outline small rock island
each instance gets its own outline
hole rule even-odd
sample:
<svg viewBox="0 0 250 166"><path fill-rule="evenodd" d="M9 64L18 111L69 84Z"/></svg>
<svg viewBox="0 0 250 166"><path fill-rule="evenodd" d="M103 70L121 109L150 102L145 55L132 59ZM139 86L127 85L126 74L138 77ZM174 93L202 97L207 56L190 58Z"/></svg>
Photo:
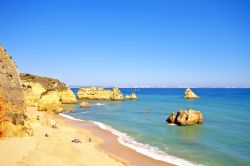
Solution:
<svg viewBox="0 0 250 166"><path fill-rule="evenodd" d="M188 87L185 91L184 96L185 99L196 99L200 97L198 96L189 88Z"/></svg>
<svg viewBox="0 0 250 166"><path fill-rule="evenodd" d="M197 124L202 124L203 122L203 116L201 112L199 111L194 110L190 109L188 110L182 110L178 111L176 117L174 113L175 112L171 112L169 117L168 117L166 121L171 124L176 124L182 126L187 126Z"/></svg>
<svg viewBox="0 0 250 166"><path fill-rule="evenodd" d="M90 106L88 102L82 102L80 105L81 108L89 108Z"/></svg>
<svg viewBox="0 0 250 166"><path fill-rule="evenodd" d="M133 92L129 95L127 95L126 94L125 99L129 100L133 100L137 99L137 95Z"/></svg>

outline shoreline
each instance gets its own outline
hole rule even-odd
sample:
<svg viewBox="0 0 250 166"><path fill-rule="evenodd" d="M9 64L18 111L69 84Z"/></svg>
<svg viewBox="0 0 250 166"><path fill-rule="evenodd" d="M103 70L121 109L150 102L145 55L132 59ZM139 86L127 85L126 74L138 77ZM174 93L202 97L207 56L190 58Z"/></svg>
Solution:
<svg viewBox="0 0 250 166"><path fill-rule="evenodd" d="M184 159L169 155L155 147L145 144L140 143L132 139L133 144L131 144L131 137L127 136L126 134L116 130L111 127L100 122L92 121L88 120L78 119L63 113L59 115L67 123L73 124L75 126L79 126L90 131L93 135L98 137L103 140L98 146L103 150L108 153L115 158L118 156L121 157L127 161L129 161L134 165L141 165L142 162L147 161L144 165L159 165L159 166L163 165L170 166L179 165L194 166L198 165L201 166L201 164L190 162ZM120 137L125 135L126 139ZM147 148L146 150L145 145Z"/></svg>
<svg viewBox="0 0 250 166"><path fill-rule="evenodd" d="M66 114L50 114L38 111L35 107L28 107L27 114L30 119L30 123L34 131L34 136L30 137L17 137L0 139L0 154L4 154L2 159L0 161L0 165L17 166L31 165L34 166L41 166L49 164L65 166L72 165L72 160L74 166L91 165L95 166L99 165L120 166L141 166L139 165L150 166L156 165L159 166L168 166L181 165L192 166L196 164L177 157L166 154L156 148L149 145L140 143L132 139L132 145L131 142L131 138L124 133L122 133L100 122L78 119ZM71 143L75 138L79 139L82 143ZM36 121L37 117L41 117L39 121ZM52 126L56 123L56 127Z"/></svg>
<svg viewBox="0 0 250 166"><path fill-rule="evenodd" d="M106 165L111 166L141 166L139 165L150 166L154 165L161 166L173 166L173 165L165 162L153 159L138 152L119 143L116 136L109 131L102 129L95 124L84 120L78 121L68 119L59 115L38 111L33 107L29 107L27 110L27 115L30 119L30 124L34 131L34 135L31 137L17 137L0 139L0 152L1 156L0 165L17 166L31 165L34 166L55 165L66 166L70 165L79 166L85 165L92 166ZM71 143L75 138L79 139L81 143ZM36 120L38 116L40 120ZM57 127L53 127L55 123Z"/></svg>
<svg viewBox="0 0 250 166"><path fill-rule="evenodd" d="M68 115L64 114L59 114L61 115L60 116L56 118L63 120L67 125L73 125L73 127L80 127L84 130L88 130L92 136L93 137L98 140L97 143L96 148L102 152L106 153L113 158L118 161L124 164L124 165L133 166L141 166L139 165L150 166L154 165L161 166L174 166L173 164L165 162L166 161L157 160L151 157L145 155L133 149L122 144L118 141L118 136L109 131L102 128L96 124L90 121L78 119L76 119Z"/></svg>
<svg viewBox="0 0 250 166"><path fill-rule="evenodd" d="M55 115L44 112L37 111L35 107L29 107L26 113L29 118L29 122L33 129L34 135L30 137L16 137L6 138L0 139L0 152L1 156L0 165L7 166L25 166L29 165L34 166L55 165L66 166L72 165L73 166L80 166L84 165L91 166L103 165L114 166L122 166L127 165L126 161L122 162L121 161L111 157L108 153L104 153L97 148L97 144L101 142L101 139L92 135L90 131L76 126L70 125L70 123L66 123L59 115ZM76 139L81 141L78 143L71 142ZM93 141L88 141L90 137ZM39 120L36 118L39 117Z"/></svg>

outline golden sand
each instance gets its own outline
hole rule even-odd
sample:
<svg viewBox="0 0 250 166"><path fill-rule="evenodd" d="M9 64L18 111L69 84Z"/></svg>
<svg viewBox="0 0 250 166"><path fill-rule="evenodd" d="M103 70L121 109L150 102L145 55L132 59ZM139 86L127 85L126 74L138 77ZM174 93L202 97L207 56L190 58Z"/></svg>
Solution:
<svg viewBox="0 0 250 166"><path fill-rule="evenodd" d="M6 138L0 140L0 166L43 166L47 165L68 166L119 166L130 165L147 166L154 165L152 166L171 165L164 162L152 159L118 143L116 136L108 131L104 130L89 122L79 122L66 119L57 115L53 115L37 111L33 108L29 108L27 113L29 118L31 118L31 124L34 130L34 137L16 138ZM81 143L71 143L74 138L80 139ZM40 120L36 120L38 116ZM51 127L54 125L56 128Z"/></svg>

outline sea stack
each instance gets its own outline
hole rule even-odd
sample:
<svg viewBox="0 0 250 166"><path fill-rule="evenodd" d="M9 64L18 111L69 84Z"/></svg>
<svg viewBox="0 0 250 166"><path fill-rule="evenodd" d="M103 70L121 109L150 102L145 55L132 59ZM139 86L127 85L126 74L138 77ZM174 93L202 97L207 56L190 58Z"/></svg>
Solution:
<svg viewBox="0 0 250 166"><path fill-rule="evenodd" d="M175 122L175 117L174 112L171 112L169 117L167 118L167 122L171 124L174 124Z"/></svg>
<svg viewBox="0 0 250 166"><path fill-rule="evenodd" d="M201 112L199 111L194 110L190 109L188 110L182 110L178 111L176 116L175 117L174 112L171 112L170 115L167 120L168 123L175 124L182 126L187 126L197 124L202 124L203 122L203 116Z"/></svg>
<svg viewBox="0 0 250 166"><path fill-rule="evenodd" d="M185 99L196 99L200 97L198 96L189 88L188 87L185 91L184 96Z"/></svg>
<svg viewBox="0 0 250 166"><path fill-rule="evenodd" d="M126 94L125 99L130 100L136 100L137 99L137 95L133 92L129 95L127 95Z"/></svg>
<svg viewBox="0 0 250 166"><path fill-rule="evenodd" d="M0 74L0 129L0 137L19 136L28 136L33 135L33 132L31 128L26 121L27 116L25 115L25 111L24 94L19 75L19 73L15 64L11 57L8 55L6 50L0 45L0 69L1 67Z"/></svg>

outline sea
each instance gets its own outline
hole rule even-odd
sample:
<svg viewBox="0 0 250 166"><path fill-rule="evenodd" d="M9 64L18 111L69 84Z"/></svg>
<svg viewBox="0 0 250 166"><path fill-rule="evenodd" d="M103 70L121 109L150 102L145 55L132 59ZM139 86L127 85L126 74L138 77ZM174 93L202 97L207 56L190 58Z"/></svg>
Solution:
<svg viewBox="0 0 250 166"><path fill-rule="evenodd" d="M193 100L187 100L183 98L185 89L181 88L120 88L121 92L125 95L135 92L138 96L138 100L116 101L90 101L90 108L86 109L80 108L79 104L65 105L65 109L69 111L66 115L71 118L86 120L96 124L102 128L110 131L118 136L118 141L126 146L155 159L164 161L182 166L202 165L213 166L245 166L250 165L250 89L244 88L197 88L191 89L201 98ZM202 125L184 126L170 125L165 121L171 112L176 112L182 109L191 109L189 108L203 112L204 121ZM79 88L72 88L75 94Z"/></svg>

